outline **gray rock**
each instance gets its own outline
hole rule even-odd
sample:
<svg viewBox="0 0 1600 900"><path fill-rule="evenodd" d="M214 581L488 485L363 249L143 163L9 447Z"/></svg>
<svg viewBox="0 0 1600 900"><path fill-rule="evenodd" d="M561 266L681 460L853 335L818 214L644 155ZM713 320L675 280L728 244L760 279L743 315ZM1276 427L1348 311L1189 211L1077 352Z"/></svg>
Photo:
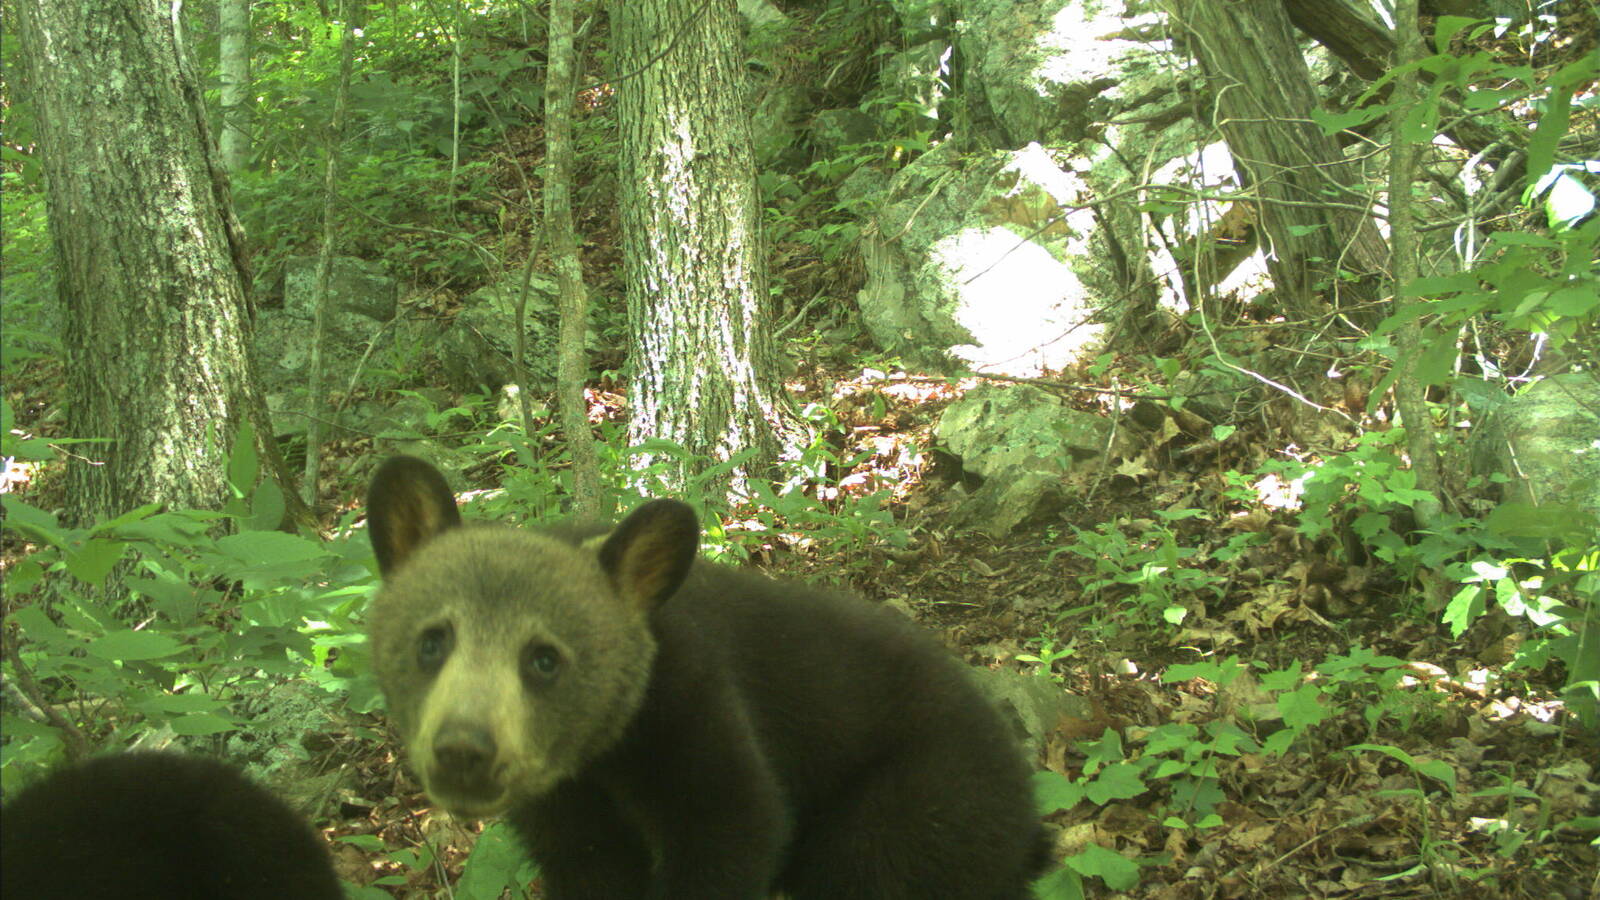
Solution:
<svg viewBox="0 0 1600 900"><path fill-rule="evenodd" d="M1063 500L1063 478L1073 467L1102 458L1110 425L1100 417L1072 410L1050 394L1027 385L981 385L947 407L936 426L936 435L947 451L961 458L964 469L983 478L983 486L961 507L960 518L993 535L1003 535L1025 521L1058 508Z"/></svg>

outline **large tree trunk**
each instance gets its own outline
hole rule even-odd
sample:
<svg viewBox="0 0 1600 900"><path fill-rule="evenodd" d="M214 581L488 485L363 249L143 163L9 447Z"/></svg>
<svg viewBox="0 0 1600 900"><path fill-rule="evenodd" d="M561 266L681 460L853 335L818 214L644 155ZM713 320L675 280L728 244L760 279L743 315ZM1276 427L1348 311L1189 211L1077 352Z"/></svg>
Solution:
<svg viewBox="0 0 1600 900"><path fill-rule="evenodd" d="M1332 305L1345 309L1375 301L1388 251L1368 218L1362 194L1350 187L1360 183L1335 140L1310 121L1309 114L1318 104L1311 78L1281 0L1165 0L1176 30L1183 30L1207 80L1220 128L1241 176L1256 198L1258 228L1279 303L1288 314L1313 317Z"/></svg>
<svg viewBox="0 0 1600 900"><path fill-rule="evenodd" d="M197 508L219 508L228 497L224 459L239 425L249 420L269 449L272 432L254 385L246 334L249 316L237 226L228 200L226 179L210 160L203 105L182 54L170 5L156 0L39 0L16 5L49 193L48 208L64 309L69 433L111 440L82 452L103 464L74 463L68 471L69 516L81 525L148 501ZM267 455L283 482L281 459Z"/></svg>
<svg viewBox="0 0 1600 900"><path fill-rule="evenodd" d="M672 439L694 454L725 460L749 447L759 450L752 466L776 459L781 414L770 322L737 14L733 0L618 0L612 14L616 67L625 74L618 82L622 148L620 193L633 367L630 437L635 443L651 437Z"/></svg>

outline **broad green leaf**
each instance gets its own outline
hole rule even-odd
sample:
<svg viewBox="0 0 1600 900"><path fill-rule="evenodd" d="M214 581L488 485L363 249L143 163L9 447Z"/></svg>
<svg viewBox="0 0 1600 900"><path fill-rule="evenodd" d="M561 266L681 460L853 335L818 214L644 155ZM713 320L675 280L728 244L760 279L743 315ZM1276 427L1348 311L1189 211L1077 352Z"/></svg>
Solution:
<svg viewBox="0 0 1600 900"><path fill-rule="evenodd" d="M1138 766L1134 764L1120 762L1107 765L1094 780L1086 786L1086 794L1089 800L1097 805L1104 805L1111 800L1128 799L1144 793L1147 789Z"/></svg>
<svg viewBox="0 0 1600 900"><path fill-rule="evenodd" d="M146 631L123 630L110 633L89 643L87 649L90 654L108 660L144 660L166 658L179 653L183 646L167 635Z"/></svg>
<svg viewBox="0 0 1600 900"><path fill-rule="evenodd" d="M1316 725L1329 716L1328 709L1321 703L1322 692L1316 685L1304 684L1295 690L1278 695L1277 705L1286 725L1300 729Z"/></svg>
<svg viewBox="0 0 1600 900"><path fill-rule="evenodd" d="M1486 612L1486 606L1483 589L1477 584L1463 586L1458 590L1447 604L1442 616L1442 622L1448 626L1453 638L1459 638L1470 624Z"/></svg>
<svg viewBox="0 0 1600 900"><path fill-rule="evenodd" d="M1450 15L1440 15L1435 22L1434 47L1436 54L1447 55L1450 51L1450 44L1455 35L1463 29L1471 26L1481 20L1480 19Z"/></svg>
<svg viewBox="0 0 1600 900"><path fill-rule="evenodd" d="M1039 771L1032 774L1032 781L1036 806L1040 815L1047 815L1057 811L1070 809L1084 798L1085 792L1082 786L1057 773L1049 771Z"/></svg>
<svg viewBox="0 0 1600 900"><path fill-rule="evenodd" d="M20 500L13 495L7 495L3 500L5 526L43 540L58 547L64 547L65 535L54 515Z"/></svg>
<svg viewBox="0 0 1600 900"><path fill-rule="evenodd" d="M455 896L461 900L497 900L506 888L511 888L513 895L520 895L524 886L536 874L537 870L529 871L529 859L519 840L506 822L497 822L486 828L475 844L455 889Z"/></svg>
<svg viewBox="0 0 1600 900"><path fill-rule="evenodd" d="M253 565L266 565L312 559L324 555L326 551L321 544L298 536L274 531L251 531L223 537L217 541L217 548L229 556Z"/></svg>
<svg viewBox="0 0 1600 900"><path fill-rule="evenodd" d="M1138 864L1113 851L1097 845L1089 845L1083 852L1067 858L1064 862L1081 875L1101 878L1112 890L1128 890L1138 883Z"/></svg>
<svg viewBox="0 0 1600 900"><path fill-rule="evenodd" d="M37 607L29 605L20 607L7 615L6 622L19 626L30 639L47 643L60 643L74 640L70 634L59 626L43 611Z"/></svg>
<svg viewBox="0 0 1600 900"><path fill-rule="evenodd" d="M68 552L64 561L68 571L80 580L90 585L98 585L123 558L128 546L126 542L91 538L74 551Z"/></svg>
<svg viewBox="0 0 1600 900"><path fill-rule="evenodd" d="M256 452L253 427L247 422L240 426L227 462L227 476L236 497L243 497L248 495L254 486L259 470L259 465Z"/></svg>
<svg viewBox="0 0 1600 900"><path fill-rule="evenodd" d="M1414 372L1415 377L1424 385L1442 384L1450 373L1458 351L1456 346L1454 333L1442 333L1436 329L1430 328L1425 330L1421 337L1423 343L1421 355L1417 362Z"/></svg>
<svg viewBox="0 0 1600 900"><path fill-rule="evenodd" d="M285 508L285 500L281 489L275 479L270 477L263 480L251 497L251 514L245 526L248 531L268 531L276 529L283 519Z"/></svg>

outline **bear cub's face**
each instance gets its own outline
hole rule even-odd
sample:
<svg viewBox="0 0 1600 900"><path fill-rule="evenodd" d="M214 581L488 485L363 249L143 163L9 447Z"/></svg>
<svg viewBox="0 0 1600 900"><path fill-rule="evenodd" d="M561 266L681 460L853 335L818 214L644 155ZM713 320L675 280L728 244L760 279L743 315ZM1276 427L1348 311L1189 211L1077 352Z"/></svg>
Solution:
<svg viewBox="0 0 1600 900"><path fill-rule="evenodd" d="M617 742L639 707L649 680L656 645L648 624L651 610L677 590L698 547L698 527L691 510L675 501L648 502L609 534L580 544L534 530L462 526L450 491L437 471L419 460L398 456L381 467L369 492L369 531L384 579L369 615L374 668L414 768L431 798L456 815L474 817L500 814L518 801L541 796Z"/></svg>

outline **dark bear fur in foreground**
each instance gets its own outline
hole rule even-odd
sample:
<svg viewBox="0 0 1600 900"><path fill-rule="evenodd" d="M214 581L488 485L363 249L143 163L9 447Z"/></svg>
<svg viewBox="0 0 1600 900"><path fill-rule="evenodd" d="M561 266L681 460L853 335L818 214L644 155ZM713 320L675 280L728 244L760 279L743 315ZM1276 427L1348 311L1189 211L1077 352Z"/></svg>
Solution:
<svg viewBox="0 0 1600 900"><path fill-rule="evenodd" d="M103 756L56 771L20 791L0 815L0 894L7 898L94 898L100 900L337 900L343 896L325 847L306 823L283 802L230 766L214 760L167 753L140 752Z"/></svg>
<svg viewBox="0 0 1600 900"><path fill-rule="evenodd" d="M418 460L398 456L381 466L369 493L369 530L385 581L370 614L374 666L413 765L434 801L461 816L507 814L542 868L545 895L553 900L766 900L776 891L793 900L1020 900L1046 861L1046 843L1032 803L1028 771L1006 725L944 648L897 613L854 599L695 560L700 534L693 511L674 500L647 502L609 533L592 536L490 526L462 527L451 493L437 470Z"/></svg>

